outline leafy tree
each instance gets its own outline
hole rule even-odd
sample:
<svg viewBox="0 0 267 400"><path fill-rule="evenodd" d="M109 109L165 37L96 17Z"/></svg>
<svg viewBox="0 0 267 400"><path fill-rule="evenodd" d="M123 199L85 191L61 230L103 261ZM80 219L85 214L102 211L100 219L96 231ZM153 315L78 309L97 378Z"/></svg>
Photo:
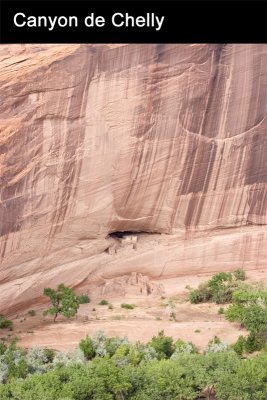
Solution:
<svg viewBox="0 0 267 400"><path fill-rule="evenodd" d="M46 349L33 348L27 351L17 348L15 341L9 346L2 346L2 353L0 357L0 400L57 400L61 399L78 400L154 400L193 400L204 398L223 400L267 400L267 382L266 378L267 362L267 351L262 351L246 360L241 359L232 349L219 349L223 344L217 336L208 344L214 350L203 354L196 354L192 344L179 340L175 344L175 351L169 360L173 347L173 339L164 335L163 330L147 344L131 344L124 338L108 338L101 332L96 333L93 338L86 338L89 348L98 349L95 354L88 357L89 361L82 357L80 350L70 353L59 352L49 355ZM151 345L152 340L160 352L166 351L159 361L156 357L157 353ZM106 349L106 355L99 357L100 349L104 345Z"/></svg>
<svg viewBox="0 0 267 400"><path fill-rule="evenodd" d="M79 308L80 302L80 297L75 294L72 289L67 287L63 283L58 286L57 290L49 288L44 288L44 295L49 296L52 306L44 312L44 315L51 314L49 315L54 315L54 323L57 317L61 314L68 319L74 316L77 312Z"/></svg>
<svg viewBox="0 0 267 400"><path fill-rule="evenodd" d="M230 371L225 370L221 373L217 384L216 385L216 394L219 400L266 400L267 396L267 386L266 379L267 359L266 354L262 354L242 362L238 362L236 371L233 373Z"/></svg>
<svg viewBox="0 0 267 400"><path fill-rule="evenodd" d="M225 314L226 319L232 322L238 321L242 326L249 330L250 334L246 340L244 347L246 351L251 352L261 349L265 345L267 337L267 290L257 290L253 287L245 287L233 293L233 302L226 311Z"/></svg>

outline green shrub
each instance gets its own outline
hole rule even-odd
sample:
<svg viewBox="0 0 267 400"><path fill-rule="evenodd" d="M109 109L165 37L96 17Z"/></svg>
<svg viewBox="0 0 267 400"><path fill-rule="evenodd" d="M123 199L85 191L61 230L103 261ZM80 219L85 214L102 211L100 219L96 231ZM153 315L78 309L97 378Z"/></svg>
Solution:
<svg viewBox="0 0 267 400"><path fill-rule="evenodd" d="M235 269L237 270L233 271L233 276L234 274L235 279L242 281L246 280L246 274L244 270L239 268L240 269Z"/></svg>
<svg viewBox="0 0 267 400"><path fill-rule="evenodd" d="M86 304L90 303L90 299L87 294L83 294L79 296L79 303L82 304Z"/></svg>
<svg viewBox="0 0 267 400"><path fill-rule="evenodd" d="M175 348L172 337L165 336L164 331L165 330L163 330L159 332L157 336L153 336L152 340L147 344L151 346L151 347L155 349L158 354L160 359L163 358L169 358L173 353Z"/></svg>
<svg viewBox="0 0 267 400"><path fill-rule="evenodd" d="M190 291L189 296L189 301L194 304L210 301L212 297L212 294L209 288L207 283L203 283L201 284L200 284L198 289L192 290Z"/></svg>
<svg viewBox="0 0 267 400"><path fill-rule="evenodd" d="M0 328L3 329L9 328L13 328L13 322L10 320L6 319L6 317L4 315L0 314Z"/></svg>
<svg viewBox="0 0 267 400"><path fill-rule="evenodd" d="M233 372L226 369L220 373L220 375L215 386L216 395L219 400L267 400L267 390L266 377L267 363L266 354L262 353L259 356L253 357L245 361L238 362L236 370Z"/></svg>
<svg viewBox="0 0 267 400"><path fill-rule="evenodd" d="M191 342L186 342L180 339L178 339L175 343L175 350L171 357L173 359L175 354L181 353L185 353L196 354L198 353L197 347Z"/></svg>
<svg viewBox="0 0 267 400"><path fill-rule="evenodd" d="M80 341L79 346L87 360L90 360L94 358L96 354L95 349L94 343L92 339L91 338L87 336L86 338Z"/></svg>
<svg viewBox="0 0 267 400"><path fill-rule="evenodd" d="M267 330L267 307L260 304L231 304L225 314L226 319L232 322L236 321L240 322L241 326L244 327L250 331L259 333L264 334Z"/></svg>
<svg viewBox="0 0 267 400"><path fill-rule="evenodd" d="M204 351L206 354L211 353L215 353L226 352L230 351L230 347L226 342L222 342L219 337L215 336L214 337L214 338L208 342L208 344L205 349Z"/></svg>
<svg viewBox="0 0 267 400"><path fill-rule="evenodd" d="M208 282L208 287L213 291L217 289L219 285L223 282L231 282L233 279L232 274L227 272L222 272L215 274Z"/></svg>
<svg viewBox="0 0 267 400"><path fill-rule="evenodd" d="M258 290L258 288L251 286L245 286L234 292L232 300L233 302L226 311L225 314L226 319L232 322L239 322L241 326L246 328L250 333L245 344L245 350L248 352L252 352L260 349L264 347L267 339L267 291L263 289Z"/></svg>
<svg viewBox="0 0 267 400"><path fill-rule="evenodd" d="M121 305L121 309L122 308L130 310L134 309L136 306L134 304L122 303Z"/></svg>
<svg viewBox="0 0 267 400"><path fill-rule="evenodd" d="M105 349L107 354L111 357L115 354L118 348L123 344L128 343L127 339L121 339L117 337L113 338L107 338L105 344Z"/></svg>
<svg viewBox="0 0 267 400"><path fill-rule="evenodd" d="M104 299L100 301L99 304L100 305L107 305L110 303L106 300Z"/></svg>
<svg viewBox="0 0 267 400"><path fill-rule="evenodd" d="M267 351L262 351L258 356L252 356L246 360L241 359L232 349L226 348L217 336L209 344L210 350L204 354L198 354L194 344L178 340L173 345L173 338L165 336L163 330L147 344L130 344L126 338L107 338L103 332L97 332L92 339L88 337L82 341L80 347L84 347L88 361L76 352L76 356L61 352L55 354L47 349L33 348L27 351L17 348L15 341L9 346L3 345L2 353L0 359L0 383L0 396L1 400L57 400L61 399L78 400L175 400L217 399L222 400L267 400L267 383L266 379L267 361ZM246 339L237 339L241 345ZM155 346L161 354L156 351Z"/></svg>
<svg viewBox="0 0 267 400"><path fill-rule="evenodd" d="M189 293L189 301L192 303L200 303L210 301L212 301L218 304L222 304L231 302L233 294L238 288L241 283L235 278L233 274L225 272L222 272L215 275L207 282L201 283L197 289L193 290Z"/></svg>
<svg viewBox="0 0 267 400"><path fill-rule="evenodd" d="M1 340L0 343L0 356L4 354L7 349L7 347L5 343Z"/></svg>
<svg viewBox="0 0 267 400"><path fill-rule="evenodd" d="M236 343L233 344L232 347L236 353L240 356L242 356L246 349L246 339L243 335L239 336L236 342Z"/></svg>
<svg viewBox="0 0 267 400"><path fill-rule="evenodd" d="M218 304L222 304L231 301L233 291L236 287L236 284L232 285L232 282L233 278L231 273L222 272L213 276L208 282L208 288L210 289L211 295L212 300Z"/></svg>
<svg viewBox="0 0 267 400"><path fill-rule="evenodd" d="M52 363L54 359L56 353L53 349L45 348L44 349L44 353L47 359L48 364L49 363Z"/></svg>
<svg viewBox="0 0 267 400"><path fill-rule="evenodd" d="M223 304L231 302L232 298L233 291L234 291L236 287L235 286L230 284L226 285L223 284L219 287L218 287L217 291L214 291L214 293L212 296L212 300L217 304Z"/></svg>
<svg viewBox="0 0 267 400"><path fill-rule="evenodd" d="M220 307L218 311L218 314L222 315L223 313L224 315L224 308L222 307Z"/></svg>
<svg viewBox="0 0 267 400"><path fill-rule="evenodd" d="M245 344L245 348L246 352L251 353L255 352L253 351L258 351L262 349L263 348L265 344L263 340L255 332L251 332L247 338Z"/></svg>

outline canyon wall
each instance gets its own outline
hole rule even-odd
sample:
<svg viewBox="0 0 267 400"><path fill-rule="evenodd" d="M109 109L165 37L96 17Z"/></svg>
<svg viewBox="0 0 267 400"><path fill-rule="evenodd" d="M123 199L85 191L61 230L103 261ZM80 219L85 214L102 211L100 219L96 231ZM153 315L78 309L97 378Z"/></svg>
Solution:
<svg viewBox="0 0 267 400"><path fill-rule="evenodd" d="M79 285L85 278L81 260L89 268L91 278L94 270L101 275L101 266L106 265L111 256L104 253L111 241L106 236L115 231L137 231L166 234L175 239L176 264L166 275L171 276L178 275L185 268L198 271L207 266L214 270L232 266L267 267L267 46L231 44L153 45L29 45L1 46L0 53L0 282L5 305L36 297L41 283L60 281L68 263L75 262L70 283ZM150 272L154 277L171 258L166 251L163 256L151 259ZM146 264L136 252L126 271L142 269ZM203 242L205 256L203 265ZM221 231L221 242L217 238ZM125 254L124 265L128 262Z"/></svg>

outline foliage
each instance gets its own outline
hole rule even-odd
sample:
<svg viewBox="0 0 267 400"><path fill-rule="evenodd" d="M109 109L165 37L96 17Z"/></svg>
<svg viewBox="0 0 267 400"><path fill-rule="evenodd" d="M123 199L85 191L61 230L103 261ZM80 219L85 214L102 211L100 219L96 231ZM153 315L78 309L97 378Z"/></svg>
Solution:
<svg viewBox="0 0 267 400"><path fill-rule="evenodd" d="M12 321L7 319L4 315L0 314L0 329L11 328L13 328L13 323Z"/></svg>
<svg viewBox="0 0 267 400"><path fill-rule="evenodd" d="M80 297L75 294L72 289L67 287L63 283L58 286L57 290L49 288L44 288L44 295L49 297L52 305L49 309L44 312L44 316L45 315L49 314L54 316L54 323L59 314L61 314L68 319L72 317L77 313L80 303Z"/></svg>
<svg viewBox="0 0 267 400"><path fill-rule="evenodd" d="M192 290L190 291L189 296L189 301L194 304L205 302L211 300L212 296L210 289L208 287L207 283L203 283L199 285L198 289Z"/></svg>
<svg viewBox="0 0 267 400"><path fill-rule="evenodd" d="M149 345L155 349L158 354L158 359L168 358L173 354L175 347L174 348L173 338L171 337L165 336L164 331L165 330L163 330L159 332L157 336L153 336L151 342L150 340Z"/></svg>
<svg viewBox="0 0 267 400"><path fill-rule="evenodd" d="M121 308L122 308L126 309L131 310L135 308L135 305L134 304L123 303L121 304Z"/></svg>
<svg viewBox="0 0 267 400"><path fill-rule="evenodd" d="M240 335L237 340L232 346L233 350L240 356L242 356L245 351L246 347L246 338L244 336Z"/></svg>
<svg viewBox="0 0 267 400"><path fill-rule="evenodd" d="M8 379L17 378L26 378L28 371L28 369L25 357L25 350L16 348L16 341L12 341L10 345L6 347L3 353L0 357L0 377L1 383L5 383Z"/></svg>
<svg viewBox="0 0 267 400"><path fill-rule="evenodd" d="M205 302L212 301L218 304L222 304L231 302L233 294L241 285L242 281L246 279L245 272L240 269L236 269L233 273L227 272L223 272L216 274L207 282L200 284L198 288L190 291L189 296L189 301L194 304L199 303Z"/></svg>
<svg viewBox="0 0 267 400"><path fill-rule="evenodd" d="M96 354L93 341L90 337L87 336L86 338L80 341L79 346L80 348L83 352L87 360L90 360L95 357Z"/></svg>
<svg viewBox="0 0 267 400"><path fill-rule="evenodd" d="M245 279L246 281L246 274L244 270L240 268L233 271L233 273L234 277L238 280L244 281Z"/></svg>
<svg viewBox="0 0 267 400"><path fill-rule="evenodd" d="M100 301L99 304L100 305L107 305L110 303L106 300L104 299Z"/></svg>
<svg viewBox="0 0 267 400"><path fill-rule="evenodd" d="M251 353L255 352L253 351L258 351L262 349L265 345L265 341L256 333L254 332L250 332L250 333L246 340L245 344L245 348L246 352Z"/></svg>
<svg viewBox="0 0 267 400"><path fill-rule="evenodd" d="M253 357L248 360L238 363L237 368L234 374L226 370L221 375L216 386L216 393L219 400L266 400L267 396L266 370L267 368L267 358L266 353L263 353L258 356Z"/></svg>
<svg viewBox="0 0 267 400"><path fill-rule="evenodd" d="M0 356L4 354L7 348L6 344L2 341L0 341Z"/></svg>
<svg viewBox="0 0 267 400"><path fill-rule="evenodd" d="M93 358L97 356L102 357L106 356L110 357L114 356L119 347L124 344L129 344L128 339L126 338L120 338L116 337L110 338L107 337L104 332L99 330L95 334L92 338L88 336L84 339L80 341L79 346L87 360L91 360Z"/></svg>
<svg viewBox="0 0 267 400"><path fill-rule="evenodd" d="M180 339L178 339L175 344L175 349L173 353L170 358L176 360L174 359L179 359L180 355L185 353L188 354L197 354L198 352L198 351L195 345L191 342L186 342Z"/></svg>
<svg viewBox="0 0 267 400"><path fill-rule="evenodd" d="M80 343L89 343L95 354L85 358L84 349L77 349L69 353L48 351L48 349L34 348L27 351L17 348L15 342L8 346L3 344L1 348L0 363L0 400L90 400L154 400L193 400L204 398L223 400L267 400L267 383L266 379L267 361L267 352L263 351L257 355L245 360L241 359L236 352L228 346L223 348L224 345L218 337L214 337L207 346L209 350L200 355L193 344L179 339L174 343L172 338L164 335L163 330L147 344L138 343L134 344L129 343L127 338L109 337L99 330L92 338L87 337ZM244 340L239 338L239 345L243 346Z"/></svg>
<svg viewBox="0 0 267 400"><path fill-rule="evenodd" d="M52 366L58 368L71 365L78 365L85 364L86 362L86 358L83 351L79 348L78 348L73 351L67 352L68 353L61 351L62 352L57 352L54 357L52 362Z"/></svg>
<svg viewBox="0 0 267 400"><path fill-rule="evenodd" d="M208 283L208 288L210 289L212 300L218 304L222 304L231 301L233 291L237 288L235 282L233 285L233 275L230 273L222 272L213 276L209 282Z"/></svg>
<svg viewBox="0 0 267 400"><path fill-rule="evenodd" d="M88 295L87 294L83 294L79 296L79 303L82 304L86 304L90 303L91 300L90 299Z"/></svg>
<svg viewBox="0 0 267 400"><path fill-rule="evenodd" d="M210 353L225 352L230 350L230 346L225 342L222 342L217 336L213 336L215 337L211 340L209 342L207 346L204 351L206 353Z"/></svg>
<svg viewBox="0 0 267 400"><path fill-rule="evenodd" d="M44 349L37 347L32 347L28 352L26 358L27 368L28 366L28 371L30 374L39 373L43 373L47 371L48 358L47 354Z"/></svg>
<svg viewBox="0 0 267 400"><path fill-rule="evenodd" d="M226 319L232 322L239 322L241 326L246 328L250 333L244 344L244 349L248 352L252 352L260 349L265 346L267 335L267 290L261 289L260 290L252 286L246 286L234 293L232 300L233 302L226 311L225 314Z"/></svg>
<svg viewBox="0 0 267 400"><path fill-rule="evenodd" d="M137 400L148 399L171 400L175 399L192 400L198 398L207 387L212 385L216 387L220 384L221 377L228 373L235 374L241 363L238 357L233 352L206 355L200 354L181 353L179 359L145 360L140 356L145 345L137 345L121 344L112 358L95 358L89 362L81 363L68 362L54 365L44 373L35 374L24 379L12 380L5 385L0 385L0 400L12 399L17 400L50 400L67 399L86 400L90 399L99 400L113 400L128 399Z"/></svg>

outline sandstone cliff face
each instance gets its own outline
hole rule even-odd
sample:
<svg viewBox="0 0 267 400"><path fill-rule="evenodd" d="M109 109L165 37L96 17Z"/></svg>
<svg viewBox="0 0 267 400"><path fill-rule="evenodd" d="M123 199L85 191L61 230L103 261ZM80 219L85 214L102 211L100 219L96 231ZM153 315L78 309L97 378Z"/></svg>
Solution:
<svg viewBox="0 0 267 400"><path fill-rule="evenodd" d="M8 302L13 297L17 303L27 291L26 299L34 296L33 288L50 279L55 280L66 264L85 258L92 277L94 268L101 272L101 265L106 265L108 255L102 252L108 247L107 234L116 231L141 231L177 235L175 266L166 275L174 275L187 266L192 252L190 241L203 245L203 236L210 238L205 248L208 254L205 264L221 268L221 257L225 257L227 268L233 262L237 265L260 267L267 265L267 235L266 231L267 213L267 45L134 45L78 45L2 46L0 50L0 255L1 262L0 281ZM220 244L215 238L220 228L230 228L236 239ZM167 254L152 262L150 274L156 274L169 260ZM195 261L189 268L193 271L203 265L203 255L197 246ZM85 278L81 263L73 265L73 270L82 269L72 278L77 285ZM146 263L140 260L140 273ZM189 252L182 256L181 247ZM22 286L21 292L16 291L16 285ZM222 254L217 247L224 247ZM137 270L129 267L128 272Z"/></svg>

